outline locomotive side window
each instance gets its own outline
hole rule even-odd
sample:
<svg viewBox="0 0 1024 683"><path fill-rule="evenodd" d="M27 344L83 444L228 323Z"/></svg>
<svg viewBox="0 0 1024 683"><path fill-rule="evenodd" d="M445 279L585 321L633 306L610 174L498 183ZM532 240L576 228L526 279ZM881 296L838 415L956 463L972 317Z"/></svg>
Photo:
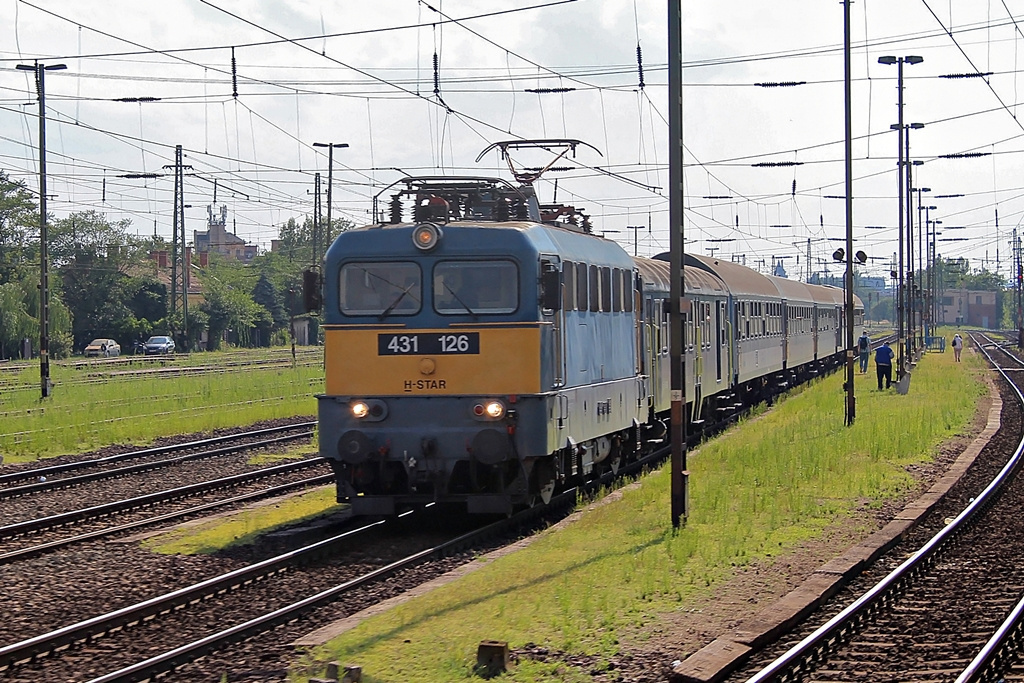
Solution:
<svg viewBox="0 0 1024 683"><path fill-rule="evenodd" d="M601 293L601 311L606 312L612 312L612 307L611 280L610 273L610 268L602 266L599 270L600 275Z"/></svg>
<svg viewBox="0 0 1024 683"><path fill-rule="evenodd" d="M633 312L633 306L634 292L633 288L634 274L632 270L628 271L622 271L624 297L623 301L624 305L623 310L626 312Z"/></svg>
<svg viewBox="0 0 1024 683"><path fill-rule="evenodd" d="M519 288L518 268L512 261L495 260L491 261L443 261L436 264L433 271L433 286L434 308L439 313L448 315L471 314L498 314L514 312L518 308Z"/></svg>
<svg viewBox="0 0 1024 683"><path fill-rule="evenodd" d="M622 278L620 269L616 268L612 270L611 287L612 285L612 312L622 312L622 296L623 292L622 287Z"/></svg>
<svg viewBox="0 0 1024 683"><path fill-rule="evenodd" d="M600 309L600 268L594 264L589 267L589 310L592 312L598 312Z"/></svg>
<svg viewBox="0 0 1024 683"><path fill-rule="evenodd" d="M342 266L339 279L339 305L342 313L349 316L366 315L413 315L420 311L422 299L422 277L419 265L409 262L352 262Z"/></svg>
<svg viewBox="0 0 1024 683"><path fill-rule="evenodd" d="M563 303L564 310L574 310L576 303L576 293L575 284L576 264L572 262L563 262L563 284L564 288Z"/></svg>
<svg viewBox="0 0 1024 683"><path fill-rule="evenodd" d="M580 311L588 311L588 293L589 289L588 280L588 266L584 263L579 263L576 267L576 291L577 295L576 300L577 304L576 309Z"/></svg>

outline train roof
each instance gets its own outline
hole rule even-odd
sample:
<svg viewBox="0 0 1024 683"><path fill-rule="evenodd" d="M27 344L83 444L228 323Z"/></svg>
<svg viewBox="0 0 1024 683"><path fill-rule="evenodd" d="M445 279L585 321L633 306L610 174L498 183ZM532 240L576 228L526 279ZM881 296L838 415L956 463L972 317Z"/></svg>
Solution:
<svg viewBox="0 0 1024 683"><path fill-rule="evenodd" d="M733 262L691 254L686 254L685 265L698 268L715 274L725 283L729 291L734 295L754 295L775 297L779 295L778 288L764 275L752 269Z"/></svg>
<svg viewBox="0 0 1024 683"><path fill-rule="evenodd" d="M528 220L518 220L499 222L470 219L436 225L442 235L435 253L439 256L453 255L448 249L454 248L461 256L471 252L476 256L488 253L513 255L513 251L522 255L520 249L530 249L539 254L549 254L567 260L628 269L632 266L631 258L617 242L581 230L575 226ZM361 234L369 241L372 235L378 235L372 248L367 242L365 248L379 255L384 250L393 249L395 232L412 232L419 223L404 222L400 223L381 223L364 226L344 232L337 239L343 243ZM349 258L361 248L349 245L339 246L339 253Z"/></svg>
<svg viewBox="0 0 1024 683"><path fill-rule="evenodd" d="M634 257L633 260L639 272L648 288L669 293L671 284L670 275L670 265L667 261L638 257ZM684 272L686 293L719 294L725 294L729 291L724 282L713 273L706 271L687 268Z"/></svg>
<svg viewBox="0 0 1024 683"><path fill-rule="evenodd" d="M811 288L803 282L772 275L765 275L777 288L782 297L790 301L807 301L805 302L817 301L814 296Z"/></svg>

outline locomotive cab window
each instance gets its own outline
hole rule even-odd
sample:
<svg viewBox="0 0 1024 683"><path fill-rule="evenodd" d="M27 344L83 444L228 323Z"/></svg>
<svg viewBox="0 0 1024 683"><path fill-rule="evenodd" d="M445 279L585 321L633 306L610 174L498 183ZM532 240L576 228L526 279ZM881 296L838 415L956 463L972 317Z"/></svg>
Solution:
<svg viewBox="0 0 1024 683"><path fill-rule="evenodd" d="M436 264L433 270L433 288L434 308L439 313L447 315L472 314L498 314L514 312L518 308L519 288L518 268L512 261L504 260L488 261L443 261Z"/></svg>
<svg viewBox="0 0 1024 683"><path fill-rule="evenodd" d="M342 266L339 279L339 306L342 313L349 316L370 315L412 315L420 312L422 297L422 277L420 268L417 264L409 262L352 262Z"/></svg>

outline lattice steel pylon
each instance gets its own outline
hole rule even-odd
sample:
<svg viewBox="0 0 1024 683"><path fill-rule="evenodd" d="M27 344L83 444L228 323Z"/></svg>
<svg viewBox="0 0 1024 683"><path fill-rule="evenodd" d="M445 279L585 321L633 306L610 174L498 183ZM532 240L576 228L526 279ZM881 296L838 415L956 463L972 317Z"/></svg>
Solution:
<svg viewBox="0 0 1024 683"><path fill-rule="evenodd" d="M174 177L174 192L170 303L169 318L174 322L178 309L178 296L181 295L182 319L182 327L180 331L183 336L187 335L188 301L187 302L188 265L186 257L186 239L184 223L184 199L183 182L184 168L192 168L182 164L182 145L176 145L175 152Z"/></svg>

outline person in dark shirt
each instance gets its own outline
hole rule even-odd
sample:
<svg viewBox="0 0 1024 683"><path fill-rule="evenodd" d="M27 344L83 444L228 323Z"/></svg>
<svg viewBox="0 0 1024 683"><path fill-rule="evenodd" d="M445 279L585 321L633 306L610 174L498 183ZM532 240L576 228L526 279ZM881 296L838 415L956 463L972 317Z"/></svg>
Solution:
<svg viewBox="0 0 1024 683"><path fill-rule="evenodd" d="M860 372L863 374L867 372L870 353L870 340L866 331L863 332L858 341L858 347L860 368Z"/></svg>
<svg viewBox="0 0 1024 683"><path fill-rule="evenodd" d="M886 341L876 350L875 358L878 386L879 391L883 389L883 377L885 380L885 388L890 388L892 383L892 363L895 354Z"/></svg>

